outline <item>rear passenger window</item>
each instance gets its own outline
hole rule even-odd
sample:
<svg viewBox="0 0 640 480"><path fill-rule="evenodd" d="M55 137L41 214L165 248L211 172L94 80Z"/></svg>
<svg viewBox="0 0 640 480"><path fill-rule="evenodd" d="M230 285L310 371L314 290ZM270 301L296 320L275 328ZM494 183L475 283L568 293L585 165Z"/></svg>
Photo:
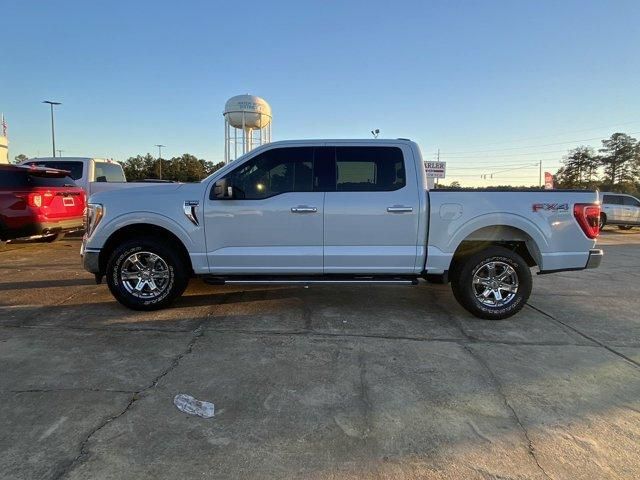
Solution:
<svg viewBox="0 0 640 480"><path fill-rule="evenodd" d="M396 147L336 147L336 191L390 191L397 190L405 186L406 180L402 151Z"/></svg>

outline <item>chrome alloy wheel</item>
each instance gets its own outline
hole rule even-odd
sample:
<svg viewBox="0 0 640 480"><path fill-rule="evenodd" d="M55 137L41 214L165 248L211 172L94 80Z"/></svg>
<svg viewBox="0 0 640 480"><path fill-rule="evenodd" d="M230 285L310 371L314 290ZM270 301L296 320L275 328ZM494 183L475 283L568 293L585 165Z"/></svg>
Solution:
<svg viewBox="0 0 640 480"><path fill-rule="evenodd" d="M499 261L489 261L480 265L475 271L473 275L473 289L476 299L485 306L496 307L504 306L511 302L515 297L518 290L518 275L512 266L507 263Z"/></svg>
<svg viewBox="0 0 640 480"><path fill-rule="evenodd" d="M170 271L166 261L156 254L145 251L130 254L123 263L120 273L120 279L127 292L136 297L146 299L158 297L166 290L170 282Z"/></svg>

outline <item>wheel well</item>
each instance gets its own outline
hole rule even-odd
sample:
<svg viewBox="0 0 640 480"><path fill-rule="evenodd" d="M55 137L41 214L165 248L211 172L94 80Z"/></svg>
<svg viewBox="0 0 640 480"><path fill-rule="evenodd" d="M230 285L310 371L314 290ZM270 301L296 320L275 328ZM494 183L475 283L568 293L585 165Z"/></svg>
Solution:
<svg viewBox="0 0 640 480"><path fill-rule="evenodd" d="M105 272L108 261L112 251L120 244L124 241L141 236L150 236L162 239L166 242L174 245L191 273L192 275L193 271L190 257L186 248L179 238L167 229L151 224L134 224L123 227L112 234L105 243L100 252L99 264L101 272Z"/></svg>
<svg viewBox="0 0 640 480"><path fill-rule="evenodd" d="M517 228L509 226L493 226L483 228L476 231L471 234L464 239L457 248L454 254L450 270L450 276L455 275L457 268L463 261L467 257L477 252L485 249L491 246L500 246L508 249L520 255L530 267L539 265L539 253L535 241L525 232Z"/></svg>

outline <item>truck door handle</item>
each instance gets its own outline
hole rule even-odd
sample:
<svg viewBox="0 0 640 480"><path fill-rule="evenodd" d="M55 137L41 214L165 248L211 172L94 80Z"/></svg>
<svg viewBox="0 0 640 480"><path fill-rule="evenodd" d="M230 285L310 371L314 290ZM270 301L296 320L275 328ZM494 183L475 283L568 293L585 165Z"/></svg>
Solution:
<svg viewBox="0 0 640 480"><path fill-rule="evenodd" d="M409 213L413 212L413 208L412 207L400 206L390 206L392 207L387 207L387 212L392 213Z"/></svg>
<svg viewBox="0 0 640 480"><path fill-rule="evenodd" d="M304 206L298 206L296 207L292 207L291 210L292 213L314 213L318 212L316 207Z"/></svg>

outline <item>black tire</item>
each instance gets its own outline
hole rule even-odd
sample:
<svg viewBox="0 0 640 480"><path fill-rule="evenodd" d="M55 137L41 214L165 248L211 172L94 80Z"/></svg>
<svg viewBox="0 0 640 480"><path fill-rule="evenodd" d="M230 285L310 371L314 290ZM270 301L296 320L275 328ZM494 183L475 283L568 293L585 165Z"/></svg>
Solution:
<svg viewBox="0 0 640 480"><path fill-rule="evenodd" d="M600 218L600 222L599 229L602 230L603 230L606 225L607 221L607 219L606 215L607 214L601 213Z"/></svg>
<svg viewBox="0 0 640 480"><path fill-rule="evenodd" d="M464 258L459 264L452 279L452 291L457 301L468 311L477 317L489 320L501 320L512 316L522 309L526 303L530 295L532 287L532 275L529 267L521 256L503 247L493 246ZM493 265L493 270L496 278L505 273L509 274L506 282L498 281L494 285L485 275L480 275L486 268L489 272L491 262ZM497 299L495 291L491 289L491 285L498 286L497 290L502 294L502 286L515 287L516 291L507 293L504 303ZM478 299L480 289L492 290L493 299L486 298L484 303ZM474 277L477 272L481 281L486 281L486 285L474 284ZM494 300L494 305L487 304Z"/></svg>
<svg viewBox="0 0 640 480"><path fill-rule="evenodd" d="M169 305L185 291L189 278L187 267L182 257L177 252L171 243L150 237L142 237L125 242L114 249L107 262L106 277L109 289L118 302L131 309L148 311L161 309ZM146 282L141 292L132 287L134 283L140 284ZM138 264L146 268L136 270L135 264L131 258L138 258ZM142 277L124 279L123 274L133 276L141 272ZM150 281L159 289L156 293L151 286ZM154 272L158 277L153 278ZM159 278L160 274L166 278Z"/></svg>
<svg viewBox="0 0 640 480"><path fill-rule="evenodd" d="M630 225L620 225L617 227L621 230L630 230L634 227Z"/></svg>

